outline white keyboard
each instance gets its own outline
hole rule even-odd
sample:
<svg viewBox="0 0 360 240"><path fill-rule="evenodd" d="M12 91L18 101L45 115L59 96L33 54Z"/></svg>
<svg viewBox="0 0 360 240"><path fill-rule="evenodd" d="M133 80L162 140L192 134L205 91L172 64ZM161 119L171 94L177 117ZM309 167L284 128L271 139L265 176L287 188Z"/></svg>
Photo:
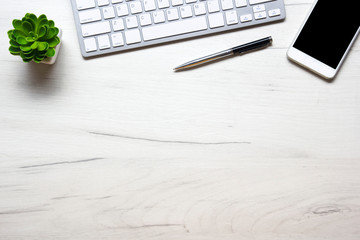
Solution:
<svg viewBox="0 0 360 240"><path fill-rule="evenodd" d="M84 57L99 55L177 40L219 32L233 29L237 29L270 22L281 20L285 18L285 10L283 0L71 0L75 19L81 51Z"/></svg>

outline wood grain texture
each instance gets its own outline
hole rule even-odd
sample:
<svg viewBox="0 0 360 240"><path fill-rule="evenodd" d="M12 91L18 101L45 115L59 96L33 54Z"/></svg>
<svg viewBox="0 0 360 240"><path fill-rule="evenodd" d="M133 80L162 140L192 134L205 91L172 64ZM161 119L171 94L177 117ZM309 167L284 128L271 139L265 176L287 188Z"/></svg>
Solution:
<svg viewBox="0 0 360 240"><path fill-rule="evenodd" d="M39 239L110 239L198 240L233 239L282 239L286 240L331 239L359 240L360 236L360 44L358 39L334 82L327 82L286 60L286 51L311 6L312 0L286 0L287 17L284 22L179 42L86 60L81 57L71 10L70 1L56 0L49 2L37 0L27 1L7 1L0 11L0 32L4 33L11 28L11 19L22 17L26 12L45 13L63 29L63 41L57 63L53 66L34 64L25 64L7 52L8 41L6 37L1 37L0 60L0 240ZM174 73L171 69L182 62L269 35L274 38L273 45L267 49L184 72Z"/></svg>

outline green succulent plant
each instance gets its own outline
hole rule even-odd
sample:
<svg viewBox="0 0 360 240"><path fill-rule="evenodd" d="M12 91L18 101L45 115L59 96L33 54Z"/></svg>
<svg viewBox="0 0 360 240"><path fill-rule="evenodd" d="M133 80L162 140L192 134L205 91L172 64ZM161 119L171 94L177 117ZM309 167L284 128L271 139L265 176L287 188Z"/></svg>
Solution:
<svg viewBox="0 0 360 240"><path fill-rule="evenodd" d="M29 62L32 60L38 63L42 61L48 57L53 57L55 54L55 47L61 42L58 36L59 30L55 25L54 20L48 20L44 14L38 17L34 14L28 13L20 20L15 18L12 23L14 29L8 31L8 36L10 40L10 45L9 50L12 55L20 55L24 62Z"/></svg>

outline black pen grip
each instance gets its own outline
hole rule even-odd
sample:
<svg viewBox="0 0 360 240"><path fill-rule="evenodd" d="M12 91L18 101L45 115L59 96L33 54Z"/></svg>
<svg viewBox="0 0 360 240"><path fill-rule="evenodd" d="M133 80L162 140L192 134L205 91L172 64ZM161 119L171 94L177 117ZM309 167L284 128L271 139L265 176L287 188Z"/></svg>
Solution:
<svg viewBox="0 0 360 240"><path fill-rule="evenodd" d="M270 36L268 37L251 42L245 44L232 48L232 50L234 54L239 53L247 52L248 51L265 47L271 44L272 40L272 37Z"/></svg>

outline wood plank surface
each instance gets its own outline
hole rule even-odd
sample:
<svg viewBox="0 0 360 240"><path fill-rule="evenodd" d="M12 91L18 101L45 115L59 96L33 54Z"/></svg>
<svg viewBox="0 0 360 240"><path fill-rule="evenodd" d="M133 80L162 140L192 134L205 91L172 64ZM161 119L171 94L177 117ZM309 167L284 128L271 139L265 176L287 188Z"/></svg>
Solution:
<svg viewBox="0 0 360 240"><path fill-rule="evenodd" d="M287 16L284 22L167 44L86 60L81 57L70 0L30 1L8 1L0 10L1 47L0 52L0 240L70 239L75 240L116 239L213 240L217 239L290 240L329 239L360 240L360 40L356 41L336 79L330 83L286 60L286 51L310 8L313 0L285 0ZM11 19L22 17L26 12L45 13L63 29L63 40L59 57L55 65L25 64L20 59L9 54L6 33L11 27ZM269 35L274 38L273 45L266 49L183 72L175 73L171 69L183 62Z"/></svg>

